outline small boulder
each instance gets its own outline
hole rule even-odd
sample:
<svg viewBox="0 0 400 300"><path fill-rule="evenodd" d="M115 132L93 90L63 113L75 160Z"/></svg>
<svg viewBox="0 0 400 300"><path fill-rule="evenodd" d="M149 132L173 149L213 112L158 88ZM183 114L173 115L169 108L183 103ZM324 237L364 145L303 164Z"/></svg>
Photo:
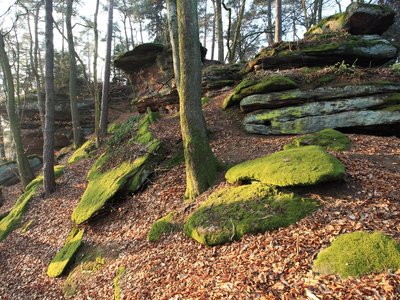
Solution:
<svg viewBox="0 0 400 300"><path fill-rule="evenodd" d="M322 274L337 274L344 278L351 276L357 277L374 272L381 272L385 270L391 269L395 271L400 268L400 245L393 239L379 232L370 233L364 232L354 232L352 233L344 234L337 237L330 246L319 253L313 265L313 271Z"/></svg>
<svg viewBox="0 0 400 300"><path fill-rule="evenodd" d="M229 169L225 176L226 180L230 183L244 182L249 181L259 181L263 183L284 187L289 186L304 186L317 184L325 182L341 180L345 174L345 169L341 162L318 146L305 146L303 147L280 151L267 156L244 162Z"/></svg>
<svg viewBox="0 0 400 300"><path fill-rule="evenodd" d="M360 3L353 3L348 6L346 10L347 16L345 26L350 34L357 35L363 35L376 34L380 35L386 31L394 22L395 12L392 8L386 5L379 5Z"/></svg>
<svg viewBox="0 0 400 300"><path fill-rule="evenodd" d="M312 213L318 206L318 201L298 197L293 194L281 193L274 188L270 186L259 183L253 183L253 184L219 190L215 192L195 211L190 215L184 226L184 230L185 234L202 244L210 246L222 244L240 239L243 235L248 234L264 233L266 231L271 231L282 227L286 227L298 221L307 215Z"/></svg>

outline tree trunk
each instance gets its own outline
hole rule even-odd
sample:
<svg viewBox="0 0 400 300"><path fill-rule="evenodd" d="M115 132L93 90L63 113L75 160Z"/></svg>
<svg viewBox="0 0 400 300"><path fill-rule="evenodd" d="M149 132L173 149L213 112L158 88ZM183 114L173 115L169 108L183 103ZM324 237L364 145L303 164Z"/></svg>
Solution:
<svg viewBox="0 0 400 300"><path fill-rule="evenodd" d="M214 13L213 19L212 36L211 53L211 60L214 60L215 44L216 26L216 16ZM213 8L215 13L215 0L212 0Z"/></svg>
<svg viewBox="0 0 400 300"><path fill-rule="evenodd" d="M223 32L222 13L222 5L221 0L216 0L216 9L215 13L217 20L217 29L218 57L218 61L222 62L223 64L224 60L224 53L223 36Z"/></svg>
<svg viewBox="0 0 400 300"><path fill-rule="evenodd" d="M228 22L227 35L227 39L226 44L228 52L228 57L230 56L231 50L231 46L230 42L231 38L231 21L232 9L226 5L224 1L222 1L222 5L224 9L228 12Z"/></svg>
<svg viewBox="0 0 400 300"><path fill-rule="evenodd" d="M43 4L40 0L36 6L34 18L34 51L33 55L34 59L33 67L34 75L36 80L37 88L37 95L39 111L42 127L42 133L44 133L45 123L45 102L42 95L42 80L40 72L41 68L41 63L39 59L39 37L38 28L40 8Z"/></svg>
<svg viewBox="0 0 400 300"><path fill-rule="evenodd" d="M94 96L95 106L95 127L96 145L97 149L100 145L100 135L99 131L100 121L100 101L97 74L98 47L98 39L99 41L98 32L98 21L99 1L101 0L96 0L96 7L94 17L94 46L93 73Z"/></svg>
<svg viewBox="0 0 400 300"><path fill-rule="evenodd" d="M282 0L276 0L275 3L275 27L274 42L277 43L281 42L282 40L282 9L281 4L282 6Z"/></svg>
<svg viewBox="0 0 400 300"><path fill-rule="evenodd" d="M10 128L14 139L16 150L16 157L18 170L21 180L24 189L28 183L32 180L34 176L27 159L25 155L20 132L20 127L16 111L15 100L15 91L12 73L11 68L8 57L6 53L5 48L4 36L0 31L0 56L1 66L4 74L4 78L6 87L7 105L7 111L9 119Z"/></svg>
<svg viewBox="0 0 400 300"><path fill-rule="evenodd" d="M65 19L66 21L67 38L68 42L69 56L70 67L69 82L69 86L71 117L72 121L73 137L73 144L75 149L79 148L82 143L82 137L80 125L80 120L78 108L77 103L77 68L75 54L74 40L71 21L73 5L74 0L67 0L66 15Z"/></svg>
<svg viewBox="0 0 400 300"><path fill-rule="evenodd" d="M203 43L204 47L206 47L207 41L208 22L207 11L208 1L206 0L205 3L204 21L204 25L203 23L204 28L204 32Z"/></svg>
<svg viewBox="0 0 400 300"><path fill-rule="evenodd" d="M43 163L44 189L46 194L48 195L54 192L56 187L55 183L54 166L54 88L54 55L53 32L53 18L52 14L53 10L53 4L52 0L45 0L45 34L46 46L45 69L45 85L46 95L45 108L46 112L45 117L44 143L43 152ZM71 57L74 53L70 53Z"/></svg>
<svg viewBox="0 0 400 300"><path fill-rule="evenodd" d="M201 101L201 62L200 47L198 38L199 34L197 10L197 0L177 0L179 41L180 71L181 76L180 89L180 113L181 127L186 169L186 189L185 198L189 199L193 199L201 193L209 188L215 181L218 167L218 163L208 143L205 120L202 112Z"/></svg>
<svg viewBox="0 0 400 300"><path fill-rule="evenodd" d="M229 58L228 59L229 63L234 63L236 54L236 50L240 33L240 29L244 13L245 10L246 0L242 0L242 4L240 10L239 15L237 19L235 31L233 39L231 46L231 50L229 54Z"/></svg>
<svg viewBox="0 0 400 300"><path fill-rule="evenodd" d="M268 45L270 46L273 44L274 40L273 36L272 23L272 0L267 0L268 9L267 18L267 27L268 25L267 33Z"/></svg>
<svg viewBox="0 0 400 300"><path fill-rule="evenodd" d="M169 30L171 47L173 56L173 65L174 71L177 90L179 90L180 76L180 69L179 50L178 29L177 8L176 4L176 0L167 0L167 13Z"/></svg>
<svg viewBox="0 0 400 300"><path fill-rule="evenodd" d="M108 117L109 95L110 76L111 62L111 51L113 27L113 8L114 2L113 0L109 0L108 15L108 23L106 47L106 55L104 72L104 76L102 93L101 106L100 129L100 136L103 137L107 134Z"/></svg>

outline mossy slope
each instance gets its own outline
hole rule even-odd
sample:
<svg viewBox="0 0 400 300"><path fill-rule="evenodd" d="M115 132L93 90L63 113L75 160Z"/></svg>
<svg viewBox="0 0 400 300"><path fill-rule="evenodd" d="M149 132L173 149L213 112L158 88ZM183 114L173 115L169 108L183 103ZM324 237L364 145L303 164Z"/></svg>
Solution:
<svg viewBox="0 0 400 300"><path fill-rule="evenodd" d="M339 274L342 278L346 278L350 276L358 277L362 275L374 272L380 272L389 269L396 270L400 268L400 245L393 239L378 232L373 233L359 232L352 232L354 233L345 234L338 236L329 247L321 251L314 262L313 271L323 274Z"/></svg>
<svg viewBox="0 0 400 300"><path fill-rule="evenodd" d="M58 253L54 257L50 263L47 271L47 275L54 278L62 275L63 272L67 266L73 258L76 252L81 245L83 236L84 230L80 230L76 227L74 227L67 238L64 245Z"/></svg>
<svg viewBox="0 0 400 300"><path fill-rule="evenodd" d="M175 215L175 211L169 213L165 216L159 219L155 222L152 225L147 235L147 237L148 241L153 242L159 240L162 235L166 233L176 232L180 229L180 225L174 220Z"/></svg>
<svg viewBox="0 0 400 300"><path fill-rule="evenodd" d="M323 147L324 149L338 151L345 151L350 149L351 145L351 140L344 134L340 132L333 129L328 128L315 133L293 139L290 143L284 146L285 150L299 147L309 145L317 145Z"/></svg>
<svg viewBox="0 0 400 300"><path fill-rule="evenodd" d="M267 77L261 80L256 81L251 79L245 79L240 83L236 86L232 93L224 100L223 104L223 108L225 109L230 106L237 104L245 97L254 94L274 92L287 90L297 88L298 86L296 82L289 78L284 76L270 76L272 77Z"/></svg>
<svg viewBox="0 0 400 300"><path fill-rule="evenodd" d="M336 158L325 152L320 146L305 146L303 147L280 151L264 157L244 162L229 169L225 176L228 182L233 183L244 181L259 181L266 184L270 184L278 186L298 186L311 185L329 181L334 181L342 179L345 174L345 168Z"/></svg>
<svg viewBox="0 0 400 300"><path fill-rule="evenodd" d="M77 206L72 213L72 219L76 224L80 224L86 221L104 206L104 204L118 192L129 184L131 179L133 182L130 187L131 190L137 190L142 183L144 176L148 176L148 169L144 168L152 157L160 147L160 142L153 137L148 127L154 119L150 112L144 116L139 122L137 132L135 136L129 142L140 144L146 149L145 154L137 157L133 160L127 159L114 168L107 170L103 170L105 165L114 157L112 150L102 155L95 163L92 167L87 176L89 183L86 190Z"/></svg>
<svg viewBox="0 0 400 300"><path fill-rule="evenodd" d="M200 243L205 244L210 246L222 244L235 240L239 240L245 234L254 234L289 226L314 211L318 205L317 201L298 197L293 194L286 194L278 192L275 188L259 183L253 183L253 184L219 190L211 195L195 212L191 214L184 226L184 232L191 237Z"/></svg>
<svg viewBox="0 0 400 300"><path fill-rule="evenodd" d="M94 150L95 144L95 138L92 138L85 142L81 147L74 151L74 153L70 156L68 160L68 164L72 164L77 162L83 159L91 157L90 156L90 152Z"/></svg>
<svg viewBox="0 0 400 300"><path fill-rule="evenodd" d="M19 197L9 213L7 215L0 219L0 241L4 240L8 235L18 224L22 216L25 212L27 208L29 202L34 196L39 187L43 181L43 175L39 175L33 180L29 183L25 189L25 192ZM63 166L55 166L55 174L56 178L62 175L65 167Z"/></svg>

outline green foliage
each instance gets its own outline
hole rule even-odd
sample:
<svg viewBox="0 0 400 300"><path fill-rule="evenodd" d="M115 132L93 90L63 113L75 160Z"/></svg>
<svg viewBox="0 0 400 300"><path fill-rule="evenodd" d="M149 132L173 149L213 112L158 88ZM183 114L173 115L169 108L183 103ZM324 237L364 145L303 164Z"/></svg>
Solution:
<svg viewBox="0 0 400 300"><path fill-rule="evenodd" d="M210 246L222 244L235 240L239 240L243 235L261 233L289 226L317 209L318 203L314 200L296 197L294 194L280 193L273 187L258 183L253 184L223 189L215 192L194 212L190 216L184 226L184 233L200 243L205 244Z"/></svg>
<svg viewBox="0 0 400 300"><path fill-rule="evenodd" d="M358 277L373 272L380 272L389 269L396 270L400 268L400 245L393 239L378 232L371 233L361 232L352 232L354 233L345 234L338 236L329 247L321 251L314 262L313 271L323 274L339 274L342 278L346 278L350 276Z"/></svg>
<svg viewBox="0 0 400 300"><path fill-rule="evenodd" d="M118 267L117 272L116 270L116 275L113 281L114 287L114 299L116 300L120 300L122 299L121 294L121 289L119 285L119 282L123 274L125 273L126 269L123 265L122 267Z"/></svg>
<svg viewBox="0 0 400 300"><path fill-rule="evenodd" d="M2 218L0 218L0 242L6 238L10 232L16 228L20 220L27 209L29 203L36 193L36 192L43 181L43 175L39 175L26 186L25 191L16 201L16 202L8 214ZM55 175L57 179L63 173L65 166L55 166Z"/></svg>
<svg viewBox="0 0 400 300"><path fill-rule="evenodd" d="M147 236L148 241L153 242L158 241L163 234L179 231L180 229L180 225L174 220L176 213L172 211L152 224Z"/></svg>
<svg viewBox="0 0 400 300"><path fill-rule="evenodd" d="M391 68L392 73L396 75L400 75L400 63L396 63L392 65L391 64L390 70Z"/></svg>
<svg viewBox="0 0 400 300"><path fill-rule="evenodd" d="M223 105L224 110L228 107L240 102L244 97L254 94L267 93L271 92L280 91L297 88L298 86L296 82L289 78L284 76L277 75L275 76L266 77L261 80L257 81L250 79L244 79L239 85L235 87L232 93L224 100Z"/></svg>
<svg viewBox="0 0 400 300"><path fill-rule="evenodd" d="M83 236L84 230L80 230L76 227L74 227L67 238L64 245L58 253L54 257L50 263L47 271L47 275L54 278L61 276L66 267L70 263L81 244Z"/></svg>
<svg viewBox="0 0 400 300"><path fill-rule="evenodd" d="M317 145L323 147L324 149L338 151L345 151L350 149L351 145L351 140L344 134L338 131L328 128L315 133L299 137L294 138L290 143L284 146L284 150L310 145Z"/></svg>
<svg viewBox="0 0 400 300"><path fill-rule="evenodd" d="M246 181L259 181L266 184L270 184L283 187L288 186L300 186L311 185L329 181L334 181L343 179L345 172L344 166L335 157L325 152L320 146L306 146L302 147L280 151L264 157L244 162L229 169L225 176L228 182L232 183Z"/></svg>
<svg viewBox="0 0 400 300"><path fill-rule="evenodd" d="M355 60L352 65L345 63L345 61L339 62L334 65L332 69L335 74L338 75L354 75L356 72L356 64L357 60Z"/></svg>
<svg viewBox="0 0 400 300"><path fill-rule="evenodd" d="M74 152L69 158L67 163L70 164L72 164L78 162L83 159L89 158L92 151L95 150L95 138L92 138L84 143L81 147L74 151Z"/></svg>

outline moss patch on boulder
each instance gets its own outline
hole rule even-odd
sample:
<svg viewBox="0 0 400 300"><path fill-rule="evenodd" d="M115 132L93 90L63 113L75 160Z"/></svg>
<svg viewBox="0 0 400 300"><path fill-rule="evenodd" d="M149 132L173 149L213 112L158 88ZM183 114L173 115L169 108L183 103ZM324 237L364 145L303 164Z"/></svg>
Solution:
<svg viewBox="0 0 400 300"><path fill-rule="evenodd" d="M36 193L36 192L43 181L43 175L39 175L26 186L25 191L16 201L14 205L8 214L2 218L0 218L0 242L6 238L18 225L20 220L27 209L29 203ZM57 179L63 173L65 166L55 166L55 175Z"/></svg>
<svg viewBox="0 0 400 300"><path fill-rule="evenodd" d="M173 210L165 216L159 219L151 225L151 227L147 235L147 240L151 242L153 242L158 241L163 234L165 234L174 232L179 231L181 227L179 223L174 220L176 214Z"/></svg>
<svg viewBox="0 0 400 300"><path fill-rule="evenodd" d="M284 150L310 145L317 145L323 147L324 149L336 151L345 151L350 149L351 145L351 140L344 134L340 132L333 129L328 128L315 133L293 139L290 143L284 146Z"/></svg>
<svg viewBox="0 0 400 300"><path fill-rule="evenodd" d="M135 157L131 158L131 153L115 164L115 157L121 147L117 149L115 142L109 144L109 150L98 159L92 167L87 176L89 183L80 201L72 213L72 219L76 224L80 224L86 221L104 206L106 202L114 196L119 190L128 189L132 191L138 190L143 183L145 178L149 175L150 161L159 149L161 144L157 139L155 139L149 129L149 125L154 121L154 117L151 113L147 113L137 124L136 133L133 137L129 137L128 144L133 144L141 146L135 152ZM131 124L131 130L136 127L136 123L130 120L127 121ZM120 129L130 135L130 130L123 129L127 126L121 126ZM125 140L127 136L123 137L118 136L117 140Z"/></svg>
<svg viewBox="0 0 400 300"><path fill-rule="evenodd" d="M298 197L293 194L280 193L273 187L258 183L253 184L223 189L215 192L194 212L190 215L184 226L184 230L185 234L202 244L212 246L222 244L240 239L244 234L254 234L289 226L312 212L319 206L317 201Z"/></svg>
<svg viewBox="0 0 400 300"><path fill-rule="evenodd" d="M71 261L76 253L82 242L84 230L80 230L76 227L74 227L67 238L64 245L58 253L54 257L50 263L47 271L47 275L54 278L61 276L67 266Z"/></svg>
<svg viewBox="0 0 400 300"><path fill-rule="evenodd" d="M288 77L284 76L277 75L277 76L266 77L261 80L257 81L251 79L247 79L243 80L223 102L223 108L225 109L230 106L237 104L245 97L253 94L257 94L288 90L293 89L298 87L297 83Z"/></svg>
<svg viewBox="0 0 400 300"><path fill-rule="evenodd" d="M363 232L352 232L354 233L344 234L337 237L330 246L319 253L313 265L313 271L323 274L337 274L344 278L351 276L357 277L374 272L381 272L385 270L391 269L395 271L400 268L400 245L393 239L378 232L371 233Z"/></svg>
<svg viewBox="0 0 400 300"><path fill-rule="evenodd" d="M344 27L346 21L347 13L343 12L345 13L339 13L335 14L323 19L317 24L311 27L304 35L304 36L308 38L317 35L328 35L334 33L343 33L347 30Z"/></svg>
<svg viewBox="0 0 400 300"><path fill-rule="evenodd" d="M270 155L253 160L247 161L237 165L228 170L225 177L229 183L252 181L259 181L266 184L270 184L283 187L288 186L301 186L312 185L324 182L342 180L345 174L345 169L341 162L318 146L306 146L298 148L285 150L274 153Z"/></svg>
<svg viewBox="0 0 400 300"><path fill-rule="evenodd" d="M92 138L85 142L80 148L76 149L72 155L70 156L68 160L68 164L72 164L77 162L83 159L88 158L90 157L90 153L95 149L95 138Z"/></svg>

